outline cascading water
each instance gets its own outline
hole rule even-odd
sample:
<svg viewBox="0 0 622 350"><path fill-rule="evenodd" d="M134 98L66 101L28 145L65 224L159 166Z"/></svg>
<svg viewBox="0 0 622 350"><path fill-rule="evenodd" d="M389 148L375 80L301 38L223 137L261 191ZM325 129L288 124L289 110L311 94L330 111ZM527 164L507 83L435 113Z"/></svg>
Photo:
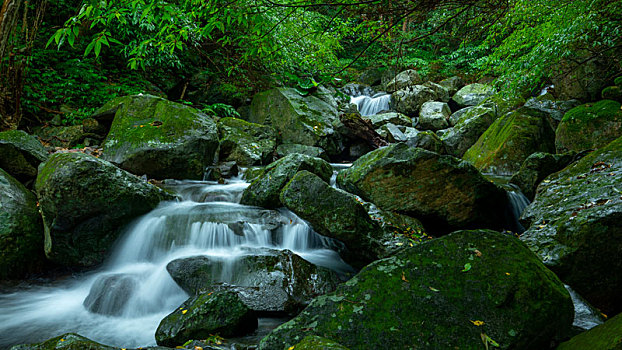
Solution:
<svg viewBox="0 0 622 350"><path fill-rule="evenodd" d="M310 262L341 272L350 272L351 268L341 260L336 250L339 244L317 234L304 222L287 210L275 211L237 204L247 183L237 180L225 185L208 182L176 181L168 186L182 197L182 201L164 203L132 224L118 243L111 257L101 269L46 286L33 286L13 293L0 295L0 349L14 344L39 342L69 332L75 332L101 343L125 347L155 345L155 331L160 321L189 297L175 282L166 271L167 264L174 259L201 255L220 259L233 266L237 258L249 254L249 248L289 249ZM235 279L236 270L224 268L221 279L225 281Z"/></svg>
<svg viewBox="0 0 622 350"><path fill-rule="evenodd" d="M372 96L366 95L362 95L350 98L350 103L356 104L359 111L361 115L365 116L374 115L380 112L385 111L390 109L390 105L391 95L384 93L377 93Z"/></svg>
<svg viewBox="0 0 622 350"><path fill-rule="evenodd" d="M516 185L512 184L508 184L506 189L508 197L509 206L509 210L512 218L512 223L514 227L511 228L512 232L521 233L525 231L525 229L522 225L519 220L524 210L530 203L529 199L524 195Z"/></svg>

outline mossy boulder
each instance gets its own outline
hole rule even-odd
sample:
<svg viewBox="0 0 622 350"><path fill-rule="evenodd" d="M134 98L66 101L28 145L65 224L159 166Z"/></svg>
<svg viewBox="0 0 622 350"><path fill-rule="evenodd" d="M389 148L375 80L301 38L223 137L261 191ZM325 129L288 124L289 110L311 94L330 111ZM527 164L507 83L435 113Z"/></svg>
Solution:
<svg viewBox="0 0 622 350"><path fill-rule="evenodd" d="M440 81L438 84L446 88L450 94L451 95L453 96L459 89L465 86L465 84L463 80L458 76L454 76Z"/></svg>
<svg viewBox="0 0 622 350"><path fill-rule="evenodd" d="M555 134L545 116L532 116L512 111L496 120L464 154L462 158L470 162L482 172L489 172L497 174L503 174L514 173L519 170L521 164L528 156L535 152L542 152L555 153Z"/></svg>
<svg viewBox="0 0 622 350"><path fill-rule="evenodd" d="M38 165L48 158L48 154L42 144L34 137L21 130L12 130L10 131L0 132L0 168L8 173L22 183L28 183L36 178Z"/></svg>
<svg viewBox="0 0 622 350"><path fill-rule="evenodd" d="M337 109L332 105L315 96L303 96L292 88L276 88L255 94L251 103L250 121L254 123L269 125L275 128L283 143L290 143L321 147L331 155L339 154L342 150L339 137L333 128L338 121Z"/></svg>
<svg viewBox="0 0 622 350"><path fill-rule="evenodd" d="M218 126L220 138L220 146L219 161L234 161L240 166L247 166L267 164L271 162L276 146L277 140L277 136L275 131L272 127L248 122L240 119L228 117L218 120Z"/></svg>
<svg viewBox="0 0 622 350"><path fill-rule="evenodd" d="M479 230L454 232L450 235L408 248L395 256L372 263L334 292L317 298L297 317L275 329L260 342L259 350L283 349L299 342L307 335L315 335L338 340L342 345L354 349L483 349L487 339L495 340L499 349L546 349L551 340L571 326L573 317L573 307L570 296L558 278L550 271L517 238L492 231Z"/></svg>
<svg viewBox="0 0 622 350"><path fill-rule="evenodd" d="M83 143L87 135L84 133L82 125L74 125L70 126L44 126L39 128L35 128L33 132L36 136L52 148L56 147L63 148L71 148Z"/></svg>
<svg viewBox="0 0 622 350"><path fill-rule="evenodd" d="M603 99L607 99L616 101L622 103L622 88L619 86L609 86L602 90L601 96Z"/></svg>
<svg viewBox="0 0 622 350"><path fill-rule="evenodd" d="M404 133L406 139L405 143L412 147L416 147L440 154L446 154L446 148L444 143L435 132L427 130L425 131L419 131L413 128L407 128Z"/></svg>
<svg viewBox="0 0 622 350"><path fill-rule="evenodd" d="M329 158L326 152L322 148L318 147L296 144L279 144L276 149L276 153L277 157L281 158L291 154L297 153L307 155L313 157L320 158L329 161Z"/></svg>
<svg viewBox="0 0 622 350"><path fill-rule="evenodd" d="M419 129L428 130L433 130L433 131L447 128L449 126L448 121L449 116L451 115L451 111L447 103L441 102L432 101L428 101L423 104L419 114L418 125L417 125Z"/></svg>
<svg viewBox="0 0 622 350"><path fill-rule="evenodd" d="M250 248L243 255L233 261L229 258L198 256L173 260L167 266L167 270L177 284L190 294L198 294L202 291L222 287L223 283L235 291L241 291L239 295L242 301L250 308L255 311L268 312L283 312L294 313L299 311L317 296L333 291L340 282L336 272L314 265L288 250L281 250ZM227 274L226 271L235 271L235 274Z"/></svg>
<svg viewBox="0 0 622 350"><path fill-rule="evenodd" d="M398 112L406 115L411 118L415 118L418 117L421 107L426 102L435 100L437 97L436 93L431 89L422 85L416 85L399 90L391 94L391 106Z"/></svg>
<svg viewBox="0 0 622 350"><path fill-rule="evenodd" d="M403 114L394 112L387 112L389 113L384 113L373 115L367 116L363 116L362 119L367 120L372 124L373 128L379 128L382 126L390 123L395 125L408 126L412 126L413 122L409 117Z"/></svg>
<svg viewBox="0 0 622 350"><path fill-rule="evenodd" d="M380 226L370 218L365 207L352 195L344 191L332 187L319 177L307 171L302 171L297 173L283 189L280 195L281 202L300 217L308 222L318 233L338 240L344 243L349 251L340 253L345 261L355 266L361 267L374 260L386 254L382 241L383 232Z"/></svg>
<svg viewBox="0 0 622 350"><path fill-rule="evenodd" d="M439 101L446 103L450 101L451 97L455 92L450 92L450 90L446 87L436 83L428 81L428 82L424 83L423 85L430 88L431 89L435 92Z"/></svg>
<svg viewBox="0 0 622 350"><path fill-rule="evenodd" d="M302 341L288 349L295 350L349 350L345 347L336 342L329 339L312 335L310 335L305 337Z"/></svg>
<svg viewBox="0 0 622 350"><path fill-rule="evenodd" d="M35 186L43 218L45 237L45 254L51 260L65 266L88 267L101 263L125 225L138 216L146 213L156 207L161 200L172 199L171 195L102 159L76 152L77 153L58 153L51 156L46 162L41 164Z"/></svg>
<svg viewBox="0 0 622 350"><path fill-rule="evenodd" d="M579 157L575 152L571 152L563 154L553 154L541 152L536 152L531 155L524 161L519 170L511 178L509 182L518 186L523 194L531 201L534 199L537 186L548 176L564 168Z"/></svg>
<svg viewBox="0 0 622 350"><path fill-rule="evenodd" d="M558 276L592 304L607 314L622 312L622 301L619 297L619 292L622 287L622 275L615 272L622 270L622 262L619 258L619 253L622 249L622 197L619 191L622 185L622 143L621 137L607 146L591 153L572 165L546 178L538 187L535 199L523 214L522 220L528 229L520 237Z"/></svg>
<svg viewBox="0 0 622 350"><path fill-rule="evenodd" d="M45 258L43 251L43 230L42 221L37 206L36 196L4 170L0 169L0 280L16 278L21 278L29 273L39 271L44 264Z"/></svg>
<svg viewBox="0 0 622 350"><path fill-rule="evenodd" d="M136 175L146 174L149 178L202 179L205 168L213 162L218 144L218 132L216 124L210 117L191 107L149 95L132 95L118 98L108 102L96 113L101 114L114 113L115 117L109 132L103 144L103 159L117 164L122 168Z"/></svg>
<svg viewBox="0 0 622 350"><path fill-rule="evenodd" d="M528 114L541 113L548 115L552 121L554 121L553 125L557 125L557 123L561 121L565 113L581 104L578 100L571 100L561 101L555 100L549 93L541 96L530 98L520 110L524 113Z"/></svg>
<svg viewBox="0 0 622 350"><path fill-rule="evenodd" d="M442 133L440 137L446 148L448 154L458 157L462 157L467 150L476 143L479 138L490 126L497 118L496 108L490 105L481 105L463 109L465 112L456 117L455 123L453 128L448 129Z"/></svg>
<svg viewBox="0 0 622 350"><path fill-rule="evenodd" d="M87 349L90 350L117 350L120 348L116 347L108 346L101 344L75 333L67 333L40 343L34 344L17 345L12 347L11 350L83 350Z"/></svg>
<svg viewBox="0 0 622 350"><path fill-rule="evenodd" d="M556 130L555 137L555 145L558 153L572 150L578 152L583 150L603 147L615 139L622 136L622 111L620 102L609 100L603 100L592 104L585 104L574 108L566 113Z"/></svg>
<svg viewBox="0 0 622 350"><path fill-rule="evenodd" d="M619 314L604 323L574 337L558 346L556 350L622 350L622 314Z"/></svg>
<svg viewBox="0 0 622 350"><path fill-rule="evenodd" d="M338 184L344 189L378 205L382 209L395 211L420 219L428 230L439 233L447 233L454 229L483 227L501 230L504 224L504 212L507 200L505 192L486 179L471 165L451 156L445 156L418 148L413 148L403 144L395 144L369 153L355 161L351 167L340 172L337 177Z"/></svg>
<svg viewBox="0 0 622 350"><path fill-rule="evenodd" d="M255 330L258 324L257 317L240 299L234 292L216 291L198 295L191 297L178 308L162 320L156 331L155 337L158 345L173 347L183 344L188 340L197 339L205 339L212 334L227 337L242 336Z"/></svg>
<svg viewBox="0 0 622 350"><path fill-rule="evenodd" d="M271 209L281 207L279 196L281 190L286 184L298 171L305 170L309 171L319 176L325 181L329 181L332 175L333 171L329 163L321 159L295 153L289 155L274 162L267 166L262 174L255 180L251 184L248 188L244 190L241 200L241 204L257 206Z"/></svg>
<svg viewBox="0 0 622 350"><path fill-rule="evenodd" d="M491 96L495 93L495 89L491 86L485 84L475 83L463 87L454 94L452 98L452 102L459 108L463 108L469 106L474 106L479 104L487 98Z"/></svg>
<svg viewBox="0 0 622 350"><path fill-rule="evenodd" d="M393 92L410 87L415 86L413 85L421 84L423 81L417 71L410 69L399 73L385 85L385 89L389 92Z"/></svg>

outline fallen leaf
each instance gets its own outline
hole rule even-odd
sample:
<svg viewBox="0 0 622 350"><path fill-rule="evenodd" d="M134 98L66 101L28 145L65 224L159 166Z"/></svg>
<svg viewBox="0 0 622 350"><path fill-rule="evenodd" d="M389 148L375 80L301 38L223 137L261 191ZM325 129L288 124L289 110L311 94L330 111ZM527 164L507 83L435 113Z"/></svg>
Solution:
<svg viewBox="0 0 622 350"><path fill-rule="evenodd" d="M435 292L439 292L439 290L433 287L429 286L429 288L430 290Z"/></svg>
<svg viewBox="0 0 622 350"><path fill-rule="evenodd" d="M481 326L485 324L483 321L479 320L474 320L476 321L470 320L470 322L474 324L476 326Z"/></svg>
<svg viewBox="0 0 622 350"><path fill-rule="evenodd" d="M474 251L477 256L480 257L482 256L482 253L478 250L477 249Z"/></svg>
<svg viewBox="0 0 622 350"><path fill-rule="evenodd" d="M182 310L182 314L185 314L189 311L186 309L184 310Z"/></svg>
<svg viewBox="0 0 622 350"><path fill-rule="evenodd" d="M466 272L470 270L471 269L471 265L470 263L466 263L464 266L464 270L463 268L462 272Z"/></svg>
<svg viewBox="0 0 622 350"><path fill-rule="evenodd" d="M405 272L402 272L401 279L406 282L408 282L408 281L405 276L404 273Z"/></svg>

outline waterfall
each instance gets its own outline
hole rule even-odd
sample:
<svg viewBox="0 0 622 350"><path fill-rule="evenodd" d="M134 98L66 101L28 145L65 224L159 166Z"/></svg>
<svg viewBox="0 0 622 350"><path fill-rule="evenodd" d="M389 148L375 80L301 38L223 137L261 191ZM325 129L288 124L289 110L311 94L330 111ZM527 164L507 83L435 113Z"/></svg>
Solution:
<svg viewBox="0 0 622 350"><path fill-rule="evenodd" d="M391 95L384 93L377 93L372 96L366 95L354 96L350 98L350 103L356 104L359 111L361 115L366 116L378 114L379 112L389 110L390 106Z"/></svg>
<svg viewBox="0 0 622 350"><path fill-rule="evenodd" d="M278 211L246 206L238 204L242 191L249 185L239 179L223 185L212 182L190 181L174 181L167 186L183 198L178 202L166 202L128 226L106 263L100 269L45 286L30 286L24 290L0 295L0 349L15 344L39 342L69 332L75 332L101 343L124 347L155 346L155 331L160 321L189 297L173 280L165 268L174 259L201 255L227 262L221 277L224 281L238 278L233 267L238 258L248 254L254 248L289 249L310 262L342 272L351 271L350 267L341 260L336 250L339 244L314 232L304 221L285 209Z"/></svg>
<svg viewBox="0 0 622 350"><path fill-rule="evenodd" d="M525 229L522 225L519 220L524 210L530 203L529 199L524 195L516 185L512 184L506 184L507 189L506 189L508 198L509 212L510 213L509 224L513 227L510 227L511 231L518 233L521 233L525 231Z"/></svg>

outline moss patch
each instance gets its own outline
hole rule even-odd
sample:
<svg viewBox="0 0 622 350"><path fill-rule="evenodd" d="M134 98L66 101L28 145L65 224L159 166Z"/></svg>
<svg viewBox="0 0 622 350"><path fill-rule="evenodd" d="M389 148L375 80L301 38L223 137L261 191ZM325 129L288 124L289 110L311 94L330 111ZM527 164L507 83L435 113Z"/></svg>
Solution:
<svg viewBox="0 0 622 350"><path fill-rule="evenodd" d="M555 142L558 153L569 150L580 151L587 149L598 148L606 145L618 137L622 136L622 111L620 102L609 100L603 100L593 104L585 104L574 108L567 112L564 116L556 131L556 137Z"/></svg>

